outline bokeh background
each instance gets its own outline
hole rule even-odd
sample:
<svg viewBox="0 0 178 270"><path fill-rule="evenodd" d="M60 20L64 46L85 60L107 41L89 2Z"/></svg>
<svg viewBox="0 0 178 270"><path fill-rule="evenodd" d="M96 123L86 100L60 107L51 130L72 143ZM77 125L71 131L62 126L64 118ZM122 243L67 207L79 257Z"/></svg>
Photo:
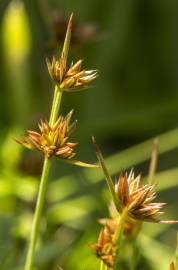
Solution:
<svg viewBox="0 0 178 270"><path fill-rule="evenodd" d="M100 76L94 83L92 88L82 92L64 94L61 111L66 113L73 108L75 112L74 117L79 120L78 128L74 135L74 140L78 141L78 159L94 163L96 159L91 142L91 134L95 136L106 158L106 163L111 173L115 178L119 171L134 167L137 173L142 172L143 178L147 176L154 137L159 137L159 161L155 178L158 183L159 199L168 202L166 218L178 218L177 208L178 196L178 168L178 131L177 127L178 117L178 35L177 27L178 1L154 0L145 1L139 0L116 1L86 0L67 1L53 0L0 0L0 167L0 270L23 269L27 240L29 235L43 158L37 153L27 151L12 140L24 133L25 129L36 128L38 120L49 116L54 86L48 74L44 58L60 53L68 17L74 11L74 25L69 62L82 58L87 69L98 69ZM108 215L107 205L110 198L101 172L67 166L55 159L49 182L43 219L41 223L41 234L38 244L35 269L48 270L57 269L57 264L65 269L98 269L98 263L88 246L96 241L100 226L97 219ZM176 226L166 226L146 224L138 242L140 249L141 264L137 269L168 269L169 262L173 256L176 244ZM124 267L128 269L130 261Z"/></svg>

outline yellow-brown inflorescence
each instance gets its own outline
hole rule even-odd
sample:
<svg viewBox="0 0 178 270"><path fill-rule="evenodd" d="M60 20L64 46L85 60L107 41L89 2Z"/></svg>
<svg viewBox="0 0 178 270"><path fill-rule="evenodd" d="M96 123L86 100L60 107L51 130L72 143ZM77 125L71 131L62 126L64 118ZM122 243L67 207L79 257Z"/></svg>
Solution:
<svg viewBox="0 0 178 270"><path fill-rule="evenodd" d="M57 60L54 56L51 61L48 59L46 59L48 70L51 77L55 82L60 90L63 91L78 91L78 90L86 88L90 82L94 80L97 76L97 71L95 70L81 70L82 60L77 61L74 65L73 62L71 66L68 70L67 65L67 61L68 51L70 43L71 32L72 28L72 14L71 16L68 25L62 53L60 58L58 59Z"/></svg>
<svg viewBox="0 0 178 270"><path fill-rule="evenodd" d="M32 131L27 131L27 135L23 136L24 140L24 141L15 140L17 141L17 142L30 149L35 150L35 149L42 152L46 156L49 158L53 156L56 156L62 159L70 159L75 156L74 149L76 145L76 143L68 142L68 139L72 131L75 129L76 125L76 121L69 125L72 114L72 111L68 113L66 117L60 116L54 125L50 126L48 122L46 121L41 121L39 124L40 133Z"/></svg>
<svg viewBox="0 0 178 270"><path fill-rule="evenodd" d="M173 262L170 264L170 266L169 270L176 270L175 265Z"/></svg>
<svg viewBox="0 0 178 270"><path fill-rule="evenodd" d="M99 235L98 241L96 244L92 244L91 247L91 248L95 253L97 257L105 263L108 267L112 267L114 264L115 259L116 255L116 247L114 243L113 242L113 232L110 227L106 224L105 224Z"/></svg>
<svg viewBox="0 0 178 270"><path fill-rule="evenodd" d="M134 219L139 220L151 222L168 223L177 223L177 221L160 221L159 217L163 212L159 211L167 204L163 203L155 203L153 202L156 197L155 186L155 185L146 184L140 187L140 183L141 175L134 177L134 173L131 171L129 175L125 174L126 175L120 175L116 184L115 185L115 191L121 203L123 209L126 208L128 209L128 216L129 216Z"/></svg>

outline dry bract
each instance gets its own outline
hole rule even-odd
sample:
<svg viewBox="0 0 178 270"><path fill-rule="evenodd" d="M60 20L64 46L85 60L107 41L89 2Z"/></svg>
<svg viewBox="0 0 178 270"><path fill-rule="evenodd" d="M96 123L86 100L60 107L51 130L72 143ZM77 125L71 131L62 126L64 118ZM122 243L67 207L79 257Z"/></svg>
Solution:
<svg viewBox="0 0 178 270"><path fill-rule="evenodd" d="M48 157L48 158L52 156L56 156L63 159L70 159L75 156L74 149L76 145L76 143L68 142L68 140L69 136L76 126L76 121L70 125L69 124L72 114L72 110L66 117L60 116L54 125L50 126L48 122L46 121L41 121L39 124L40 133L32 131L27 131L27 135L24 136L24 141L21 141L17 140L17 142L30 149L35 150L35 149L44 153L44 155Z"/></svg>

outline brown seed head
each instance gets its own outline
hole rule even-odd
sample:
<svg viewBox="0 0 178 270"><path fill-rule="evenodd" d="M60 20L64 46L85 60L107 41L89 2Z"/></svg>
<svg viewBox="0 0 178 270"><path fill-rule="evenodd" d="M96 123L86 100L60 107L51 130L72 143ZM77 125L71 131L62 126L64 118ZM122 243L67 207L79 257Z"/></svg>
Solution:
<svg viewBox="0 0 178 270"><path fill-rule="evenodd" d="M116 254L116 247L113 243L113 234L110 228L107 224L105 224L99 235L98 242L95 244L91 245L91 249L95 252L96 256L102 260L108 267L112 267L113 266Z"/></svg>
<svg viewBox="0 0 178 270"><path fill-rule="evenodd" d="M173 262L170 264L170 266L169 270L176 270L175 265Z"/></svg>
<svg viewBox="0 0 178 270"><path fill-rule="evenodd" d="M165 205L165 203L153 203L153 202L156 197L156 192L154 191L155 185L146 184L140 187L140 180L141 176L139 174L135 179L133 171L132 173L132 170L129 175L125 174L126 175L120 175L117 182L115 186L115 191L118 197L122 204L123 208L127 207L128 211L128 215L132 218L138 220L153 222L170 223L177 223L173 221L160 221L159 218L160 214L162 214L161 210Z"/></svg>
<svg viewBox="0 0 178 270"><path fill-rule="evenodd" d="M71 15L68 25L66 35L62 52L61 56L58 61L54 56L51 62L49 59L46 59L48 70L51 77L55 82L58 86L61 91L76 91L81 89L82 88L86 88L90 82L94 80L97 76L97 71L95 70L81 70L81 68L82 60L77 61L76 63L71 65L71 66L67 71L67 59L70 42L72 26L72 18L73 16Z"/></svg>
<svg viewBox="0 0 178 270"><path fill-rule="evenodd" d="M49 73L52 78L56 83L61 91L77 91L81 89L82 88L86 88L90 82L94 80L97 76L97 71L95 70L81 70L81 68L82 60L80 60L74 64L73 63L67 72L66 69L65 62L62 56L60 60L56 60L54 56L51 63L47 58L47 64Z"/></svg>
<svg viewBox="0 0 178 270"><path fill-rule="evenodd" d="M40 133L32 131L27 131L27 135L24 136L24 141L21 141L15 140L19 143L28 148L33 150L35 149L44 153L45 156L49 157L56 156L63 159L70 159L75 156L74 149L76 145L76 143L74 143L68 142L68 138L71 132L75 129L76 125L76 120L73 124L69 125L70 120L72 115L72 111L71 110L66 117L60 116L54 125L50 126L48 122L46 121L41 121L39 124Z"/></svg>

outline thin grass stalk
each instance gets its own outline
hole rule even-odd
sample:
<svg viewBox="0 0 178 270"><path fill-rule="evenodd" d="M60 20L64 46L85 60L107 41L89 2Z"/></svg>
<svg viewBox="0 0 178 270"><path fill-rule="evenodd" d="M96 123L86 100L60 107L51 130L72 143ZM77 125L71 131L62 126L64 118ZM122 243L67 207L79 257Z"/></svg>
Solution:
<svg viewBox="0 0 178 270"><path fill-rule="evenodd" d="M30 238L30 239L25 265L25 270L31 270L33 264L35 252L35 248L39 230L39 226L41 217L42 209L44 204L44 200L46 191L47 183L48 178L51 165L51 159L47 157L45 157L43 165L42 173L40 183L39 189L36 206L34 216ZM62 95L62 91L56 86L55 87L53 101L51 111L49 123L51 125L53 125L57 119L60 107ZM69 22L67 31L66 35L62 52L63 57L65 57L65 62L67 62L67 59L70 41L71 36L72 18L72 14L69 20Z"/></svg>
<svg viewBox="0 0 178 270"><path fill-rule="evenodd" d="M44 204L44 200L46 191L47 183L48 178L51 165L51 159L47 157L45 157L43 165L42 173L40 183L39 189L36 206L34 216L30 238L29 246L28 248L26 261L24 270L31 270L33 264L35 252L35 248L38 234L42 210ZM52 106L50 117L50 122L49 120L50 125L53 125L57 119L61 101L62 93L59 89L55 86L54 96Z"/></svg>
<svg viewBox="0 0 178 270"><path fill-rule="evenodd" d="M119 253L122 242L123 235L124 231L124 227L126 219L128 213L128 209L126 207L121 214L120 216L118 229L117 230L113 238L113 242L117 247L117 251L115 265L115 269L117 269L117 265L119 258Z"/></svg>
<svg viewBox="0 0 178 270"><path fill-rule="evenodd" d="M149 169L148 178L148 183L150 184L154 184L154 179L157 167L158 159L159 141L157 137L155 140L154 138L152 152L151 157Z"/></svg>
<svg viewBox="0 0 178 270"><path fill-rule="evenodd" d="M102 260L100 262L100 270L108 270L107 264L106 266Z"/></svg>

